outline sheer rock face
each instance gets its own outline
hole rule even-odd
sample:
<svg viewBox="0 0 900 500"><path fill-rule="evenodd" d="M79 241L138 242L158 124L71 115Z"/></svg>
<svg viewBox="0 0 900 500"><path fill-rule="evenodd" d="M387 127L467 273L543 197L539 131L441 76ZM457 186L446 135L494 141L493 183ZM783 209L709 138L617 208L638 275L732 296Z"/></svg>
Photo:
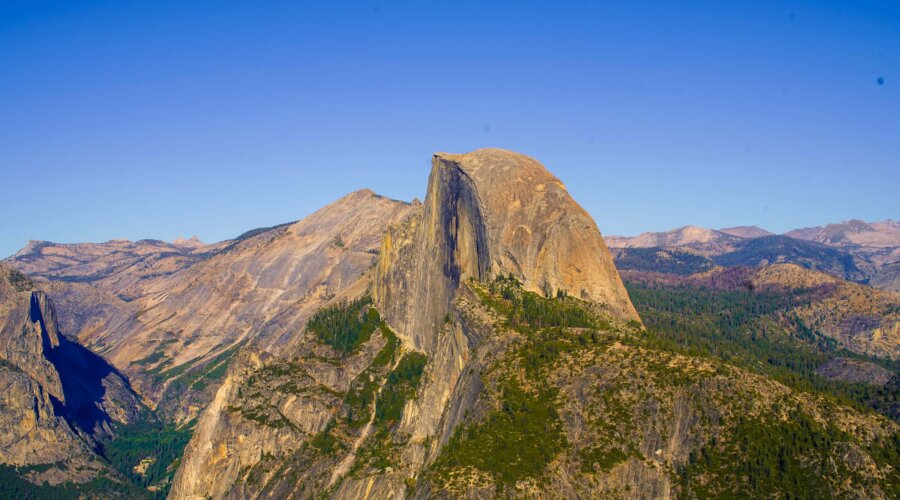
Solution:
<svg viewBox="0 0 900 500"><path fill-rule="evenodd" d="M496 149L485 149L466 154L438 154L434 156L426 200L421 213L389 232L384 241L373 290L374 297L390 323L417 347L427 351L432 348L434 335L449 309L453 294L461 282L469 278L481 280L495 275L512 273L530 290L549 295L562 291L603 305L614 315L627 320L639 320L600 233L591 217L572 199L561 182L535 160L513 152Z"/></svg>
<svg viewBox="0 0 900 500"><path fill-rule="evenodd" d="M0 355L7 362L26 374L53 400L58 413L85 435L93 437L111 432L109 425L113 420L126 424L136 418L139 412L139 401L123 377L102 358L59 333L55 311L47 295L41 291L33 291L22 300L27 306L13 309L7 317L0 338Z"/></svg>

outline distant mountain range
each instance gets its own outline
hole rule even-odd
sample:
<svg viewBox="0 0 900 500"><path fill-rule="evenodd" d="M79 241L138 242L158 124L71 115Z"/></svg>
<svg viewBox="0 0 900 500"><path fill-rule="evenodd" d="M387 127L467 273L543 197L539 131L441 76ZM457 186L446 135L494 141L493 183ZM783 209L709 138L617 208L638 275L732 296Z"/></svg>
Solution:
<svg viewBox="0 0 900 500"><path fill-rule="evenodd" d="M857 219L844 222L793 230L780 236L755 226L746 226L718 229L687 226L664 232L644 233L634 237L610 236L604 237L620 269L628 269L689 274L719 266L754 266L779 263L794 263L809 269L825 272L849 280L887 290L900 291L900 222L893 220L868 223Z"/></svg>

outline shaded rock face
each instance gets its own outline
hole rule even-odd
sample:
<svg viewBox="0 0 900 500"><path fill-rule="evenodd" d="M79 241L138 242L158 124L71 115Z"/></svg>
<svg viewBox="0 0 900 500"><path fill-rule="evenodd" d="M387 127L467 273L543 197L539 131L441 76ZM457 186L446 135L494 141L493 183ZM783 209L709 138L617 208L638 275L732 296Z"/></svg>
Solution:
<svg viewBox="0 0 900 500"><path fill-rule="evenodd" d="M64 418L82 434L92 437L109 434L112 421L127 423L137 418L139 411L138 397L131 391L126 379L101 357L59 333L55 311L46 293L34 290L27 299L28 306L15 310L7 319L0 336L0 354L6 361L26 374L47 393L57 415Z"/></svg>
<svg viewBox="0 0 900 500"><path fill-rule="evenodd" d="M102 358L60 333L56 312L47 294L30 286L16 289L6 286L8 269L0 267L0 381L0 463L17 465L54 464L38 481L46 479L52 482L89 480L106 467L95 453L101 439L111 435L113 422L127 424L139 418L142 406L124 378Z"/></svg>
<svg viewBox="0 0 900 500"><path fill-rule="evenodd" d="M401 336L409 337L418 348L431 350L435 332L448 312L453 294L460 282L468 278L480 280L499 274L513 274L530 290L549 296L561 291L602 304L613 314L624 319L639 320L598 229L592 219L570 196L561 182L534 159L504 150L488 149L463 155L439 154L434 156L427 197L421 213L399 227L390 230L382 246L373 292L379 307Z"/></svg>

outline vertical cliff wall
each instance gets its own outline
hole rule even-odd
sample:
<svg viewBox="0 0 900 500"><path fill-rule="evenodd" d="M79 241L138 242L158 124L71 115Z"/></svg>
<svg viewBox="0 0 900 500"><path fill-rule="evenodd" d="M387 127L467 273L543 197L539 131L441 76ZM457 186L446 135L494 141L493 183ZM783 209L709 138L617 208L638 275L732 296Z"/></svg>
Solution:
<svg viewBox="0 0 900 500"><path fill-rule="evenodd" d="M433 346L433 338L448 310L461 281L471 277L481 280L495 275L512 273L527 289L548 295L561 291L600 304L615 316L628 320L639 320L596 224L587 212L574 201L561 182L536 160L510 151L495 149L483 149L467 154L434 154L426 199L421 212L403 224L390 230L384 239L373 287L373 296L390 324L417 347L429 351Z"/></svg>

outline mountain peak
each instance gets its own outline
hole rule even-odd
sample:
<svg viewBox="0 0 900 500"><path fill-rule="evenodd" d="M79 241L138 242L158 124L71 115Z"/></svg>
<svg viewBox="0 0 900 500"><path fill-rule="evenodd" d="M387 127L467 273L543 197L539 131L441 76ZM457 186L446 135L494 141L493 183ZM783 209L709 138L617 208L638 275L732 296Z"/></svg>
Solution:
<svg viewBox="0 0 900 500"><path fill-rule="evenodd" d="M846 221L820 226L804 228L789 231L784 235L795 238L814 241L831 246L844 247L863 247L884 248L900 246L900 226L891 220L870 223L857 219L851 219Z"/></svg>
<svg viewBox="0 0 900 500"><path fill-rule="evenodd" d="M172 244L177 247L188 248L198 248L206 245L196 236L192 236L188 239L182 238L178 238L173 241Z"/></svg>
<svg viewBox="0 0 900 500"><path fill-rule="evenodd" d="M540 162L528 156L509 150L497 148L485 148L462 154L438 153L434 155L435 162L440 161L453 163L477 183L495 190L500 190L505 187L509 187L524 183L529 184L535 191L542 192L551 186L565 190L563 183L549 172Z"/></svg>
<svg viewBox="0 0 900 500"><path fill-rule="evenodd" d="M373 197L378 196L376 192L371 189L367 188L363 188L352 192L347 194L343 198L367 197Z"/></svg>
<svg viewBox="0 0 900 500"><path fill-rule="evenodd" d="M736 226L717 230L722 233L743 238L753 238L773 235L774 233L754 225L752 226Z"/></svg>

